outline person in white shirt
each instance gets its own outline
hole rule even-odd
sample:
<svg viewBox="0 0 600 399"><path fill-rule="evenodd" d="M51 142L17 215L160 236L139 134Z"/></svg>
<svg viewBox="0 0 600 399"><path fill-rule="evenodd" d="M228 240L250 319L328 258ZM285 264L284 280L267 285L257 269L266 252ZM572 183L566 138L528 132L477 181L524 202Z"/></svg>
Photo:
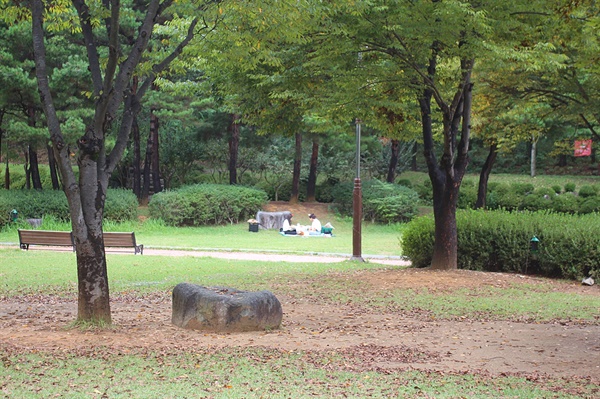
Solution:
<svg viewBox="0 0 600 399"><path fill-rule="evenodd" d="M322 229L321 223L314 214L309 214L309 218L311 219L311 226L309 229L309 234L320 234L321 232L321 227Z"/></svg>
<svg viewBox="0 0 600 399"><path fill-rule="evenodd" d="M293 216L294 215L290 213L290 214L286 216L283 222L282 228L281 231L285 232L293 230L295 230L295 229L291 227L291 220Z"/></svg>

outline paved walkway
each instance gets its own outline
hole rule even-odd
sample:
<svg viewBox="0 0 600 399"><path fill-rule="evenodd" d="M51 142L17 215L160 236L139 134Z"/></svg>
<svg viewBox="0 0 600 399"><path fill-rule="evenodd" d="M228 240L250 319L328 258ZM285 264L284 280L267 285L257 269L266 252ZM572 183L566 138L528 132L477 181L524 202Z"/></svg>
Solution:
<svg viewBox="0 0 600 399"><path fill-rule="evenodd" d="M224 259L232 259L274 262L322 263L341 262L351 260L352 254L325 254L321 253L309 254L293 254L273 252L234 251L199 249L169 248L160 248L144 247L144 256L181 256L208 257ZM396 266L410 266L411 262L398 256L385 256L362 254L363 260L372 263ZM29 251L45 251L50 250L55 251L72 252L71 248L61 247L31 246ZM128 254L133 255L133 249L128 249L106 248L106 254ZM13 243L0 243L0 245L14 247L18 247L18 245Z"/></svg>
<svg viewBox="0 0 600 399"><path fill-rule="evenodd" d="M273 253L238 251L185 250L144 248L144 255L183 256L208 257L227 259L237 259L276 262L326 263L350 260L351 254L346 255L332 254L295 254ZM363 260L374 263L398 266L410 266L411 262L399 257L390 257L364 254Z"/></svg>

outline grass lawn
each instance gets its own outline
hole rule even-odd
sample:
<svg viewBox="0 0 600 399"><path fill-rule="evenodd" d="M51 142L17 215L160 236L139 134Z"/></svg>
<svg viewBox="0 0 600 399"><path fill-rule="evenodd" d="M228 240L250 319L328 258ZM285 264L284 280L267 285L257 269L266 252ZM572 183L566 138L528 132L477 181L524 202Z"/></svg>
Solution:
<svg viewBox="0 0 600 399"><path fill-rule="evenodd" d="M260 230L256 233L248 231L248 223L233 224L222 226L188 227L184 228L169 227L148 218L145 222L105 223L105 231L135 231L137 242L147 248L200 249L246 251L272 251L292 253L326 253L347 255L352 253L352 220L332 215L332 219L323 222L331 221L334 227L334 238L318 237L282 236L276 230ZM362 253L368 255L401 256L400 237L404 225L399 224L387 225L380 225L364 222L362 229ZM23 222L17 226L13 225L0 231L0 243L18 245L18 235L17 228L32 228ZM70 230L68 223L58 223L44 220L41 230Z"/></svg>

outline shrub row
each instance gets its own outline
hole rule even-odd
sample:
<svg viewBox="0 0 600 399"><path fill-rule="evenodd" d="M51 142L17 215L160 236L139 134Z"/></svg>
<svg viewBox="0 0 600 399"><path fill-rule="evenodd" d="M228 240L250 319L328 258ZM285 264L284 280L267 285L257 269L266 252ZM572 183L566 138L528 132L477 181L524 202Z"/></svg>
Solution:
<svg viewBox="0 0 600 399"><path fill-rule="evenodd" d="M600 185L582 185L577 192L573 183L566 183L564 187L558 186L535 188L533 184L527 183L499 183L493 182L488 185L486 204L486 208L490 210L496 210L500 209L512 211L518 211L522 210L535 211L545 210L573 214L584 214L600 212ZM459 209L473 209L477 198L477 183L471 180L465 180L461 185L459 198L457 203ZM426 204L431 204L433 200L431 182L427 179L421 184L414 185L413 189L418 193L421 201ZM410 187L410 181L401 180L397 183Z"/></svg>
<svg viewBox="0 0 600 399"><path fill-rule="evenodd" d="M457 212L458 252L458 267L462 269L499 272L514 272L572 279L578 279L589 276L600 277L600 237L597 233L600 228L600 218L596 215L572 215L543 212L531 212L481 211L467 210ZM434 221L432 216L418 218L409 223L402 237L403 254L410 258L415 267L428 267L432 259L434 240ZM535 235L539 240L538 252L532 252L530 242Z"/></svg>
<svg viewBox="0 0 600 399"><path fill-rule="evenodd" d="M364 219L382 223L405 222L411 220L418 212L418 194L413 190L407 187L390 183L386 183L376 180L369 180L362 183L362 192L363 214ZM331 188L331 193L336 210L344 215L352 215L353 211L353 197L354 183L344 182L336 185Z"/></svg>
<svg viewBox="0 0 600 399"><path fill-rule="evenodd" d="M58 220L69 221L69 212L67 200L65 195L62 191L48 190L36 191L38 190L8 190L0 189L0 227L6 225L10 220L10 213L13 209L17 210L19 219L42 218L46 216L51 216ZM136 197L131 191L119 189L108 189L104 216L106 220L118 222L136 219L138 203Z"/></svg>
<svg viewBox="0 0 600 399"><path fill-rule="evenodd" d="M264 191L248 187L212 184L199 184L183 187L177 190L161 192L154 195L149 204L150 215L154 218L161 218L167 225L176 226L195 226L211 224L237 223L245 219L255 216L257 211L267 202L267 195Z"/></svg>

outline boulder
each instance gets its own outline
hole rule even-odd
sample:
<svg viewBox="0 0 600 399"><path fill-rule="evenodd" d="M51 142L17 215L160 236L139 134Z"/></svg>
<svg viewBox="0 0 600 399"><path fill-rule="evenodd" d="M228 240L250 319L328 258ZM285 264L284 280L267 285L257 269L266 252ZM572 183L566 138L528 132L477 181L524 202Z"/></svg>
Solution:
<svg viewBox="0 0 600 399"><path fill-rule="evenodd" d="M291 216L291 211L270 212L260 211L257 214L256 219L262 228L267 229L275 229L280 230L283 226L283 222L286 218Z"/></svg>
<svg viewBox="0 0 600 399"><path fill-rule="evenodd" d="M268 291L251 292L223 287L205 287L188 283L180 283L174 288L172 298L172 323L182 328L216 332L237 332L276 329L280 326L283 314L281 304L274 294Z"/></svg>

